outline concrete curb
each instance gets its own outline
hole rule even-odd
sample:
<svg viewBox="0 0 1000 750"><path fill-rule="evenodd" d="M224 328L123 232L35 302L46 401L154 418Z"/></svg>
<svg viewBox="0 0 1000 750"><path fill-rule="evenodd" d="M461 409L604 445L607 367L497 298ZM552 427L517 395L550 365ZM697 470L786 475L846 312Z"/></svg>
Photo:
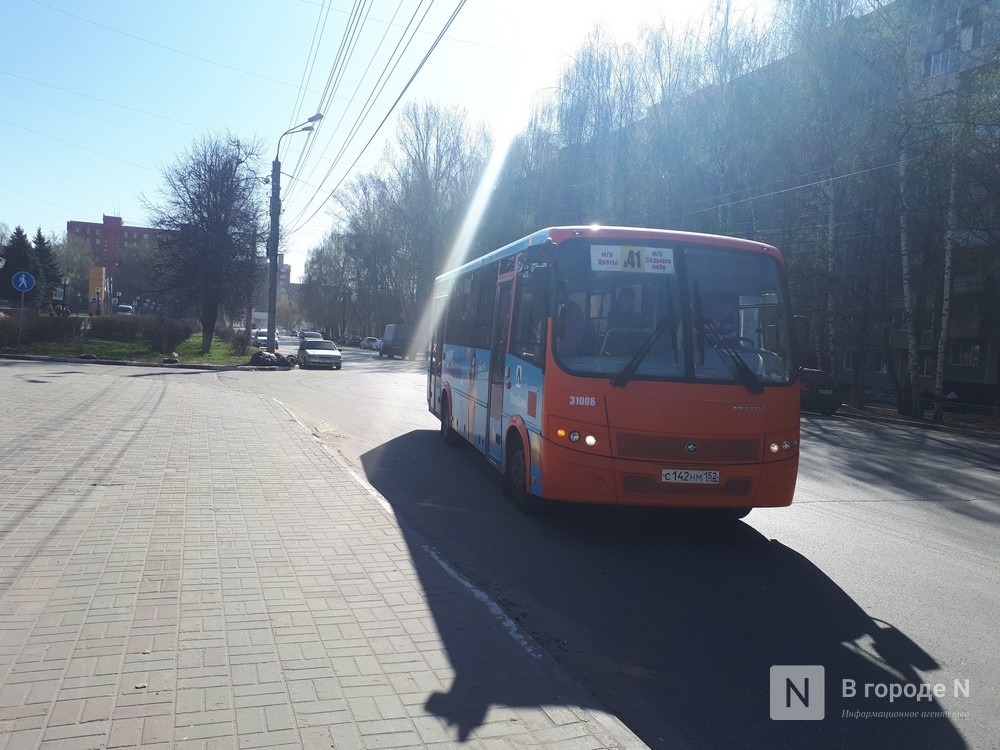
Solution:
<svg viewBox="0 0 1000 750"><path fill-rule="evenodd" d="M90 364L124 366L205 370L224 371L286 371L294 368L282 368L275 366L230 365L219 365L192 363L175 363L104 359L98 358L40 355L0 354L0 359L6 359L24 361L59 362L78 364Z"/></svg>

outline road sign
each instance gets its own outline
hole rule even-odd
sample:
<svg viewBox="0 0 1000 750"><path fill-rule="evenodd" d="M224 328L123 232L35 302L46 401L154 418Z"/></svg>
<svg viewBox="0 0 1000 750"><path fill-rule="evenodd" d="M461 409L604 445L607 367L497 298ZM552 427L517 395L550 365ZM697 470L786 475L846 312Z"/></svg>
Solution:
<svg viewBox="0 0 1000 750"><path fill-rule="evenodd" d="M12 278L12 284L15 289L16 290L23 293L27 292L34 288L35 282L33 275L26 271L22 271L14 274Z"/></svg>

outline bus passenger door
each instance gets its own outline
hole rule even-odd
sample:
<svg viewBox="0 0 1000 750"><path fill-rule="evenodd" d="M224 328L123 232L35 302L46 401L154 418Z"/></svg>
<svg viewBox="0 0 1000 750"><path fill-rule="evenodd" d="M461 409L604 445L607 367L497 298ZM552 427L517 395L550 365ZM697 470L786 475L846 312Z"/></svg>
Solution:
<svg viewBox="0 0 1000 750"><path fill-rule="evenodd" d="M506 382L505 373L508 336L511 312L512 280L506 280L498 284L491 346L490 367L489 377L490 381L489 394L486 455L489 460L497 466L501 465L502 458L503 426L503 407Z"/></svg>
<svg viewBox="0 0 1000 750"><path fill-rule="evenodd" d="M445 296L434 297L432 311L432 330L427 361L428 373L428 388L427 395L428 407L431 412L440 416L440 399L442 384L443 358L443 346L444 310L447 299Z"/></svg>

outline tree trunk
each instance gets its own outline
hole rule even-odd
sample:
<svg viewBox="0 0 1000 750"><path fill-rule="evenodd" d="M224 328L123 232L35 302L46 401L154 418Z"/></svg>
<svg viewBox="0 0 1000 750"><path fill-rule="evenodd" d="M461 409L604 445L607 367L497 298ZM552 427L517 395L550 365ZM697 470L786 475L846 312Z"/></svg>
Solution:
<svg viewBox="0 0 1000 750"><path fill-rule="evenodd" d="M201 354L205 355L210 352L218 315L219 304L219 300L205 301L202 306L200 320L202 327L202 339Z"/></svg>
<svg viewBox="0 0 1000 750"><path fill-rule="evenodd" d="M836 190L835 183L831 180L825 187L828 203L827 252L827 333L828 337L827 346L828 367L831 374L835 374L836 364L837 321L835 308L834 281L837 277L835 245L836 245Z"/></svg>
<svg viewBox="0 0 1000 750"><path fill-rule="evenodd" d="M946 231L944 241L944 272L941 308L941 323L938 341L934 391L935 399L933 418L934 423L943 423L944 384L945 358L950 316L952 264L955 231L957 219L956 203L957 159L954 155L951 163Z"/></svg>
<svg viewBox="0 0 1000 750"><path fill-rule="evenodd" d="M910 416L919 419L923 419L923 407L920 386L918 379L918 343L916 325L915 297L912 282L912 261L910 254L906 192L907 151L902 147L900 151L898 174L900 251L902 270L902 280L904 304L904 321L906 333L908 362L907 370L908 377Z"/></svg>

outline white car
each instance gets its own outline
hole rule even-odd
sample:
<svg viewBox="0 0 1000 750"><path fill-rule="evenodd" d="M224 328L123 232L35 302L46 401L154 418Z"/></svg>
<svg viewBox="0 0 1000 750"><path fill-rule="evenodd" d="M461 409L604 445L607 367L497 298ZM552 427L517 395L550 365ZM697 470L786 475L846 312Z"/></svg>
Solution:
<svg viewBox="0 0 1000 750"><path fill-rule="evenodd" d="M360 349L377 350L381 347L381 340L376 337L367 337L362 340L360 345Z"/></svg>
<svg viewBox="0 0 1000 750"><path fill-rule="evenodd" d="M308 338L303 338L300 343L297 355L298 364L301 370L310 367L328 367L339 370L342 366L342 354L334 342L328 340Z"/></svg>
<svg viewBox="0 0 1000 750"><path fill-rule="evenodd" d="M259 328L254 331L252 341L253 345L259 348L267 348L268 330ZM275 350L279 349L279 343L277 333L275 336Z"/></svg>

